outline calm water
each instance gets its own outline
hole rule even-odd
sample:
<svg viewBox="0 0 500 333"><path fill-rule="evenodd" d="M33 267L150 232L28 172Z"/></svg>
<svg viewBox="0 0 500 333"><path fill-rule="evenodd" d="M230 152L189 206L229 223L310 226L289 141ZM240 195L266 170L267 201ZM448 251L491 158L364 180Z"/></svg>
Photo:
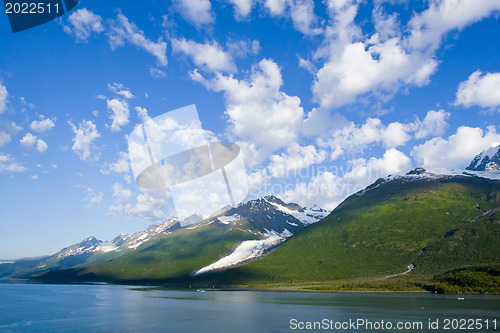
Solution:
<svg viewBox="0 0 500 333"><path fill-rule="evenodd" d="M497 320L496 331L500 331L500 296L465 296L465 300L458 300L456 296L449 296L426 294L344 294L232 291L211 291L201 292L194 290L135 290L128 286L105 285L67 285L13 284L3 280L0 284L0 332L238 332L287 332L308 331L298 329L310 322L328 321L330 326L323 326L324 331L379 332L397 331L402 332L494 332L493 320ZM471 321L468 330L452 330L453 319L478 319L483 326L483 330L471 329ZM359 327L343 330L335 330L335 323L347 325L349 320L354 321L359 319L372 324L371 329L360 322ZM398 330L395 326L398 322L408 325L421 322L423 327ZM428 330L429 319L433 322L438 319L439 329ZM375 330L382 320L394 325L391 330L381 326ZM443 330L448 318L450 330ZM489 329L485 330L486 319L488 319Z"/></svg>

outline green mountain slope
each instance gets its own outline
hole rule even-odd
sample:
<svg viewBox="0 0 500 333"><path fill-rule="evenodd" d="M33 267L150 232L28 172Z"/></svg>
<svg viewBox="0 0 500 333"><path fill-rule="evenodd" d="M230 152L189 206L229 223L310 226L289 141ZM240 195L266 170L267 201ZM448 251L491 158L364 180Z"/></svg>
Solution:
<svg viewBox="0 0 500 333"><path fill-rule="evenodd" d="M46 272L32 276L44 280L92 281L128 282L182 280L188 279L191 273L208 265L226 255L238 244L243 241L263 237L250 229L247 223L241 221L234 227L213 224L192 229L184 229L154 241L148 242L139 247L136 251L130 252L118 258L112 259L104 263L86 264L67 269Z"/></svg>
<svg viewBox="0 0 500 333"><path fill-rule="evenodd" d="M221 281L256 284L268 283L295 284L320 282L359 278L379 278L407 271L409 265L414 263L416 267L409 276L421 275L430 276L467 265L500 261L500 226L495 216L474 220L484 212L500 206L500 182L476 177L455 176L436 179L415 178L396 178L389 181L379 181L368 188L366 192L353 195L336 208L327 218L306 228L266 257L250 264L227 271L217 277Z"/></svg>

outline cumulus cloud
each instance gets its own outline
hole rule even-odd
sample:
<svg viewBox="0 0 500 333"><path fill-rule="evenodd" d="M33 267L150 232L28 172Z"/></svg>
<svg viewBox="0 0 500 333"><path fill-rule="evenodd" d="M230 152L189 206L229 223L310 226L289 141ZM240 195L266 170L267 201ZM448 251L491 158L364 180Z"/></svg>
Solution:
<svg viewBox="0 0 500 333"><path fill-rule="evenodd" d="M335 208L345 197L362 190L377 179L392 174L407 171L411 166L411 160L403 153L394 148L389 148L380 159L373 157L367 160L363 158L350 160L347 169L333 167L327 170L323 170L309 179L297 183L293 189L289 189L280 195L287 202L297 202L303 205L310 206L316 204L326 209L331 210Z"/></svg>
<svg viewBox="0 0 500 333"><path fill-rule="evenodd" d="M445 131L449 124L445 121L450 117L450 113L443 110L434 111L432 110L427 113L427 114L423 121L417 120L414 124L416 130L415 137L419 139L425 138L429 136L439 136L443 135Z"/></svg>
<svg viewBox="0 0 500 333"><path fill-rule="evenodd" d="M182 52L190 57L196 65L207 71L212 72L218 71L225 72L236 72L236 66L231 55L223 50L218 43L214 41L203 44L192 41L188 41L183 38L181 39L172 39L172 47L175 52Z"/></svg>
<svg viewBox="0 0 500 333"><path fill-rule="evenodd" d="M33 131L38 132L44 132L48 131L54 127L56 127L52 119L46 118L42 115L40 115L40 120L36 121L33 121L30 125L30 127Z"/></svg>
<svg viewBox="0 0 500 333"><path fill-rule="evenodd" d="M69 34L74 36L78 42L82 42L86 43L92 34L93 33L99 34L104 31L104 27L102 23L102 17L84 8L83 9L79 9L72 13L68 18L69 25L63 27L64 31Z"/></svg>
<svg viewBox="0 0 500 333"><path fill-rule="evenodd" d="M422 50L428 49L435 50L440 44L444 36L452 30L460 30L467 26L488 16L495 10L500 10L500 2L493 0L450 0L436 1L434 0L429 2L429 8L421 13L415 14L408 24L411 32L408 42L412 48Z"/></svg>
<svg viewBox="0 0 500 333"><path fill-rule="evenodd" d="M285 12L287 0L265 0L264 3L265 6L269 11L271 15L281 15Z"/></svg>
<svg viewBox="0 0 500 333"><path fill-rule="evenodd" d="M431 139L420 145L413 147L412 155L418 163L424 167L446 167L465 168L472 160L476 155L493 142L500 142L500 134L496 133L496 128L493 126L488 127L486 132L479 128L464 126L460 126L455 133L447 138L437 137Z"/></svg>
<svg viewBox="0 0 500 333"><path fill-rule="evenodd" d="M14 159L10 154L0 154L0 173L4 172L15 173L22 173L24 172L28 169Z"/></svg>
<svg viewBox="0 0 500 333"><path fill-rule="evenodd" d="M331 153L330 157L333 161L345 153L350 153L354 155L358 153L362 153L362 150L373 144L379 144L387 148L393 148L403 145L412 138L409 133L412 129L406 124L402 124L398 122L393 122L386 126L377 118L368 118L365 123L360 126L353 123L352 122L338 130L334 131L330 138L326 139L319 139L318 144L323 147L329 147Z"/></svg>
<svg viewBox="0 0 500 333"><path fill-rule="evenodd" d="M48 147L48 145L43 140L39 139L38 139L36 144L36 148L38 152L42 153L46 151Z"/></svg>
<svg viewBox="0 0 500 333"><path fill-rule="evenodd" d="M487 73L485 74L478 70L470 75L467 80L460 83L457 91L455 105L462 105L466 107L470 107L476 105L485 108L490 108L494 109L500 107L500 73Z"/></svg>
<svg viewBox="0 0 500 333"><path fill-rule="evenodd" d="M212 10L211 4L209 0L174 0L174 4L178 11L184 19L190 23L197 28L213 23L215 20L215 16Z"/></svg>
<svg viewBox="0 0 500 333"><path fill-rule="evenodd" d="M228 2L232 3L234 6L235 17L237 20L245 18L249 15L251 11L254 4L254 0L228 0Z"/></svg>
<svg viewBox="0 0 500 333"><path fill-rule="evenodd" d="M267 168L271 176L277 178L289 177L291 173L296 172L309 167L314 164L323 162L326 159L327 155L326 151L320 149L318 150L313 145L301 146L295 143L288 147L286 152L279 155L272 155L270 158L270 162Z"/></svg>
<svg viewBox="0 0 500 333"><path fill-rule="evenodd" d="M291 16L293 24L296 30L306 35L317 35L324 31L320 28L316 27L318 19L314 13L314 0L297 0L290 2L291 10Z"/></svg>
<svg viewBox="0 0 500 333"><path fill-rule="evenodd" d="M207 80L196 71L191 73L192 79L201 83L211 90L224 92L226 108L225 113L228 117L229 125L228 134L238 140L245 141L252 143L254 148L258 150L261 157L267 157L269 153L296 141L299 132L303 122L304 115L300 98L288 95L280 90L283 83L280 68L273 60L263 59L252 71L248 80L237 80L232 75L226 76L218 72L213 79Z"/></svg>
<svg viewBox="0 0 500 333"><path fill-rule="evenodd" d="M430 77L437 69L438 63L434 54L448 33L453 30L459 30L489 15L494 11L500 9L500 2L492 0L483 0L479 1L469 0L462 1L456 0L430 1L429 8L419 13L415 13L407 25L402 27L396 16L385 14L380 3L375 5L373 17L376 32L369 36L363 35L361 27L355 21L358 9L358 0L336 1L327 2L327 8L332 22L325 29L325 39L323 44L316 52L314 59L326 59L316 74L312 89L315 101L319 103L322 109L332 109L354 102L361 96L367 95L376 98L391 96L403 86L422 86L428 84Z"/></svg>
<svg viewBox="0 0 500 333"><path fill-rule="evenodd" d="M121 127L129 123L129 115L130 115L128 103L124 100L117 99L107 100L107 107L110 112L110 119L112 120L111 131L117 131L121 130Z"/></svg>
<svg viewBox="0 0 500 333"><path fill-rule="evenodd" d="M105 163L100 171L104 174L108 174L112 172L126 174L125 180L126 178L127 182L131 181L129 173L130 169L129 158L129 154L125 152L119 152L119 154L118 158L115 162L111 163Z"/></svg>
<svg viewBox="0 0 500 333"><path fill-rule="evenodd" d="M33 147L33 146L36 142L36 136L30 133L26 133L22 139L20 141L21 144L24 148L29 149Z"/></svg>
<svg viewBox="0 0 500 333"><path fill-rule="evenodd" d="M74 134L72 150L78 155L81 160L86 160L91 156L90 148L92 144L100 135L95 125L92 121L88 120L84 120L76 127L70 120L68 122Z"/></svg>
<svg viewBox="0 0 500 333"><path fill-rule="evenodd" d="M125 87L123 84L119 83L111 83L113 84L108 84L108 89L115 94L121 96L126 99L130 99L134 97L129 88Z"/></svg>
<svg viewBox="0 0 500 333"><path fill-rule="evenodd" d="M35 147L38 152L42 153L46 151L48 147L46 143L42 140L41 139L37 139L37 137L30 133L26 133L24 137L20 140L20 143L23 148L28 151L34 148Z"/></svg>
<svg viewBox="0 0 500 333"><path fill-rule="evenodd" d="M8 93L6 87L0 83L0 114L4 113L6 111L7 107L7 103Z"/></svg>
<svg viewBox="0 0 500 333"><path fill-rule="evenodd" d="M114 50L119 47L125 45L125 41L137 47L142 49L156 57L157 63L160 66L166 66L168 62L166 56L167 46L166 42L162 41L161 38L155 43L145 36L143 31L135 24L129 21L127 17L120 13L115 20L111 21L110 31L108 33L110 47Z"/></svg>
<svg viewBox="0 0 500 333"><path fill-rule="evenodd" d="M449 124L445 121L449 118L450 114L443 110L436 111L432 110L428 112L423 120L417 118L414 122L406 123L392 122L385 126L379 118L368 118L362 125L357 125L352 122L348 122L345 118L339 120L338 123L343 125L336 129L328 131L331 136L317 139L317 144L324 149L328 148L330 152L330 157L333 161L348 152L353 156L357 154L362 153L364 149L374 145L380 145L386 148L393 148L403 146L413 138L422 139L431 136L443 135Z"/></svg>
<svg viewBox="0 0 500 333"><path fill-rule="evenodd" d="M357 42L343 46L341 54L332 54L329 60L318 71L313 86L314 100L318 102L322 107L327 109L339 107L356 101L357 97L375 91L381 91L391 93L397 90L400 85L405 84L420 86L426 84L430 75L436 70L437 62L431 58L427 59L418 54L410 54L405 51L398 39L394 38L384 42L371 45L369 43Z"/></svg>
<svg viewBox="0 0 500 333"><path fill-rule="evenodd" d="M167 204L167 195L165 191L149 192L141 193L136 196L134 196L133 192L129 189L124 188L121 184L115 183L113 186L113 194L114 200L113 205L109 207L109 212L115 214L119 214L132 217L134 218L151 220L157 222L164 222L168 217L165 211Z"/></svg>

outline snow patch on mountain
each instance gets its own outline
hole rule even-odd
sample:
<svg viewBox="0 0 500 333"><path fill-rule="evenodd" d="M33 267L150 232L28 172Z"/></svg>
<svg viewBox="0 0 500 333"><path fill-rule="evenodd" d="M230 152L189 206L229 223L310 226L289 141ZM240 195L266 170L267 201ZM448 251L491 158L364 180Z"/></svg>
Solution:
<svg viewBox="0 0 500 333"><path fill-rule="evenodd" d="M229 224L232 222L237 221L242 219L242 217L237 214L232 214L234 215L226 216L220 216L216 219L219 221L224 224Z"/></svg>
<svg viewBox="0 0 500 333"><path fill-rule="evenodd" d="M262 234L268 238L277 237L284 238L288 238L293 236L293 232L292 234L288 229L284 229L284 231L280 233L274 230L271 230L265 229L265 232Z"/></svg>
<svg viewBox="0 0 500 333"><path fill-rule="evenodd" d="M251 240L242 242L231 254L220 259L216 262L201 269L196 272L195 275L203 274L209 272L228 268L248 261L257 259L261 257L270 249L282 243L287 238L278 236L272 236L262 240Z"/></svg>
<svg viewBox="0 0 500 333"><path fill-rule="evenodd" d="M290 215L294 217L298 220L305 225L311 224L316 222L324 218L328 215L328 212L314 205L312 208L303 208L301 211L297 210L290 209L284 206L274 202L269 202L277 209L282 212Z"/></svg>
<svg viewBox="0 0 500 333"><path fill-rule="evenodd" d="M108 241L109 242L104 242L99 245L96 249L96 251L98 251L104 253L110 252L118 250L119 247L114 244L113 243Z"/></svg>

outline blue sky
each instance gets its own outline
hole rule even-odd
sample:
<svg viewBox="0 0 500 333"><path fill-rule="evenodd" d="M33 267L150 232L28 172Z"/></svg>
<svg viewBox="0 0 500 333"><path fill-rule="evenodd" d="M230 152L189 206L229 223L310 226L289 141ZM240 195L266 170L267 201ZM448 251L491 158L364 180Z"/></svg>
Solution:
<svg viewBox="0 0 500 333"><path fill-rule="evenodd" d="M240 144L245 160L250 191L248 199L271 193L289 201L331 209L353 192L388 174L407 171L415 166L465 168L473 157L488 145L500 141L500 2L496 0L365 1L253 0L212 1L204 0L106 1L82 0L74 10L57 20L13 35L6 14L0 16L0 259L8 259L49 254L91 235L107 240L121 233L131 233L174 216L169 191L160 193L141 190L135 183L128 161L127 137L147 113L151 117L195 103L206 137Z"/></svg>

